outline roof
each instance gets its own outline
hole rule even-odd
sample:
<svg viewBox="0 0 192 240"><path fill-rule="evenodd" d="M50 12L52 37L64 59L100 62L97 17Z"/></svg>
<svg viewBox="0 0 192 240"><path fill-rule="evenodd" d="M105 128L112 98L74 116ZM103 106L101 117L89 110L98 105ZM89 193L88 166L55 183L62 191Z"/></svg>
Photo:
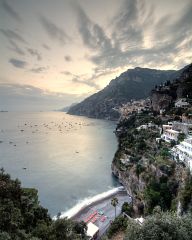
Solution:
<svg viewBox="0 0 192 240"><path fill-rule="evenodd" d="M90 221L87 225L87 236L93 237L99 230L99 229L96 225L91 222Z"/></svg>
<svg viewBox="0 0 192 240"><path fill-rule="evenodd" d="M180 98L176 100L175 103L181 102L182 101L186 101L186 98Z"/></svg>
<svg viewBox="0 0 192 240"><path fill-rule="evenodd" d="M141 225L142 225L145 219L142 217L138 218L136 218L135 221L137 222Z"/></svg>
<svg viewBox="0 0 192 240"><path fill-rule="evenodd" d="M166 132L172 133L175 134L173 133L178 134L181 132L171 129L167 129Z"/></svg>

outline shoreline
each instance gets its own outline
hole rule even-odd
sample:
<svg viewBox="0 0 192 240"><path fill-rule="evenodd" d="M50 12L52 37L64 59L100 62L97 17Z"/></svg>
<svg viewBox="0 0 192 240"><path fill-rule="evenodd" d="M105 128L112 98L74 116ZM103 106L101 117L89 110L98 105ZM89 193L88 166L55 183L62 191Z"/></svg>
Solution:
<svg viewBox="0 0 192 240"><path fill-rule="evenodd" d="M104 203L113 197L126 196L130 198L132 197L127 193L126 189L122 186L121 186L119 187L118 187L96 195L90 198L88 198L78 203L73 207L64 212L62 212L60 217L61 219L66 217L73 220L77 219L82 215L83 215L87 212L92 208L94 208L98 205ZM55 216L54 215L53 220L57 220L57 216Z"/></svg>
<svg viewBox="0 0 192 240"><path fill-rule="evenodd" d="M126 196L131 197L127 194L126 190L124 191L112 194L109 196L95 202L94 202L82 209L80 211L70 218L70 219L75 220L77 219L82 215L86 214L90 209L90 208L94 208L98 205L105 202L110 199L114 197L118 197L117 198L120 196Z"/></svg>

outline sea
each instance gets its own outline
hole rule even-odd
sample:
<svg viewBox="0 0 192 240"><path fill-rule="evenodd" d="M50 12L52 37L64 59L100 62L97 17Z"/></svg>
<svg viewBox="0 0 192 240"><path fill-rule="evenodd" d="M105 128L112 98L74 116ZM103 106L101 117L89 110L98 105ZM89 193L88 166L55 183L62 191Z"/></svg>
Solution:
<svg viewBox="0 0 192 240"><path fill-rule="evenodd" d="M69 115L63 112L0 112L0 167L4 168L6 172L10 174L12 178L18 178L21 182L23 187L35 188L38 189L39 200L41 205L49 210L50 215L54 217L60 212L64 214L72 209L77 209L85 203L90 202L105 196L119 187L119 183L111 173L111 163L117 148L117 140L114 133L116 123L111 121L92 119L84 117Z"/></svg>

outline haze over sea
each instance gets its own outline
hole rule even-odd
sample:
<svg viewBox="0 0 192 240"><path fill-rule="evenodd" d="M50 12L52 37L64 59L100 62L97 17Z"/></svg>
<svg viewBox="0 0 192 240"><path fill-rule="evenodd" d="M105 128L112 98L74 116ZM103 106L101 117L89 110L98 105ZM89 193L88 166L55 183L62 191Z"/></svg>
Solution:
<svg viewBox="0 0 192 240"><path fill-rule="evenodd" d="M66 211L83 200L109 190L119 185L111 174L111 162L117 147L117 143L115 135L113 132L115 128L115 123L110 121L98 120L75 116L68 115L62 112L6 112L0 114L0 166L14 178L20 178L23 187L33 187L38 189L40 202L44 207L48 208L50 214L53 216L60 212Z"/></svg>

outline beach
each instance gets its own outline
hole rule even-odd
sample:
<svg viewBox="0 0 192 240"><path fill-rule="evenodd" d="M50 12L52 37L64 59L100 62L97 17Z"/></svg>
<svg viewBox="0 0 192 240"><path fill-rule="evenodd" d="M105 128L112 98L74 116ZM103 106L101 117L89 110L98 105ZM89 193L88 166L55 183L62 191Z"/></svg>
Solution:
<svg viewBox="0 0 192 240"><path fill-rule="evenodd" d="M70 210L64 213L60 216L61 218L66 217L68 217L75 221L84 221L88 223L91 222L95 224L99 229L99 236L101 236L105 233L109 226L112 221L114 220L115 216L115 210L111 203L112 198L116 197L118 199L118 203L116 207L116 216L120 215L122 206L124 202L132 203L131 202L131 198L123 187L118 187L102 194L100 194L92 198L81 203Z"/></svg>

